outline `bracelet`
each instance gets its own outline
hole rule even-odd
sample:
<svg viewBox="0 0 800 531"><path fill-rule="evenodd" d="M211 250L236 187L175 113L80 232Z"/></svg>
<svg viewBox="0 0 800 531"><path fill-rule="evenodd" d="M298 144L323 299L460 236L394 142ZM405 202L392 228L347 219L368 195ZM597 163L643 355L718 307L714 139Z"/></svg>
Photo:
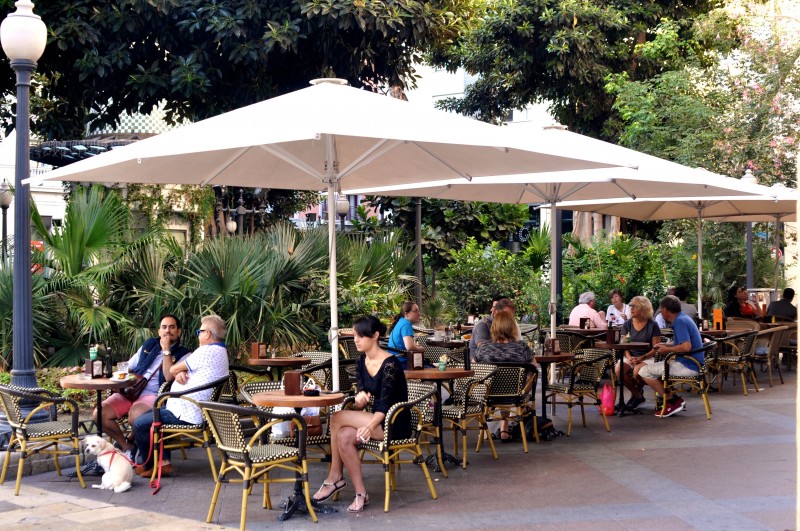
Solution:
<svg viewBox="0 0 800 531"><path fill-rule="evenodd" d="M168 350L162 350L161 353L164 356L170 356L171 354L172 353Z"/></svg>

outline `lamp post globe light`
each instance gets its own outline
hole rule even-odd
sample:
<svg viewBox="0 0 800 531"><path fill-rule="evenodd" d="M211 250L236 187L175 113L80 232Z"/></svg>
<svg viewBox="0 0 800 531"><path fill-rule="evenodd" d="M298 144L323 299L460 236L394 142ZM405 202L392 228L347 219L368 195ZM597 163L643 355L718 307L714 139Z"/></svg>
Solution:
<svg viewBox="0 0 800 531"><path fill-rule="evenodd" d="M13 196L10 191L7 181L4 179L2 183L0 183L0 208L2 211L2 251L0 255L4 264L8 255L7 250L7 212L13 198Z"/></svg>
<svg viewBox="0 0 800 531"><path fill-rule="evenodd" d="M346 195L339 194L336 203L336 212L340 217L340 229L343 233L345 230L345 220L346 216L350 209L350 203Z"/></svg>
<svg viewBox="0 0 800 531"><path fill-rule="evenodd" d="M30 190L28 185L23 185L21 181L29 176L30 112L30 88L32 75L45 48L47 36L47 29L41 18L33 13L34 4L29 0L16 0L16 10L5 18L0 26L0 43L16 76L17 113L15 122L16 136L16 155L14 188L16 197L14 214L15 230L14 236L13 293L13 367L11 373L11 384L23 387L36 387L33 350L32 301L32 281L30 243Z"/></svg>

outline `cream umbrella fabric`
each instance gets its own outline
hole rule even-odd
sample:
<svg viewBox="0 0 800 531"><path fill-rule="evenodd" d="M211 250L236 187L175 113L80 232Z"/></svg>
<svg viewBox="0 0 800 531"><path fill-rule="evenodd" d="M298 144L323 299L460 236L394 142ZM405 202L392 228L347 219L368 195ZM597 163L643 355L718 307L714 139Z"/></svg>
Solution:
<svg viewBox="0 0 800 531"><path fill-rule="evenodd" d="M693 197L668 197L595 201L566 201L557 204L558 208L616 216L645 221L698 218L698 271L697 276L698 300L702 300L702 220L725 221L795 221L798 197L797 191L780 186L767 187L749 184L759 195L745 196ZM699 317L702 318L702 304L698 304ZM776 261L776 280L778 270Z"/></svg>
<svg viewBox="0 0 800 531"><path fill-rule="evenodd" d="M478 176L528 172L602 168L633 163L599 151L578 150L549 135L540 134L524 141L500 127L346 86L342 80L321 80L313 86L194 123L49 172L32 180L62 180L83 182L218 185L328 191L331 327L334 383L338 382L338 309L336 295L335 196L342 186L369 186L407 183L456 177L465 180Z"/></svg>

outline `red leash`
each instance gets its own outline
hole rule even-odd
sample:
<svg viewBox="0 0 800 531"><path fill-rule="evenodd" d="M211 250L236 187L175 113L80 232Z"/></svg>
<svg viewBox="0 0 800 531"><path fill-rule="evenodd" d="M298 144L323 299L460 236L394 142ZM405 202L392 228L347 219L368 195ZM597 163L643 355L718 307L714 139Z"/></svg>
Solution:
<svg viewBox="0 0 800 531"><path fill-rule="evenodd" d="M150 487L154 491L150 494L155 495L160 490L161 482L161 472L163 457L163 439L159 439L159 453L158 470L156 479L150 481ZM150 433L150 437L148 453L144 461L145 464L153 457L155 432L156 428L162 426L161 422L151 424ZM139 465L143 467L145 465Z"/></svg>

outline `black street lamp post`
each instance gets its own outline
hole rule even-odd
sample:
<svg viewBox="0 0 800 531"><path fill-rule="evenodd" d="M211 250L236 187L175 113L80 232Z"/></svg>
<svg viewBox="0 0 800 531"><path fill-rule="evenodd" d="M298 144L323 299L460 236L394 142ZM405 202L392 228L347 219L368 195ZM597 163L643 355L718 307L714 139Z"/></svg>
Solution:
<svg viewBox="0 0 800 531"><path fill-rule="evenodd" d="M31 239L30 206L30 186L21 182L29 177L30 117L30 88L32 75L45 48L47 36L47 29L41 18L33 13L34 4L29 0L16 0L16 11L8 15L0 26L0 43L16 76L17 97L16 140L14 235L13 294L13 367L11 373L11 385L29 388L37 386L34 365L33 346L32 281L30 243Z"/></svg>

